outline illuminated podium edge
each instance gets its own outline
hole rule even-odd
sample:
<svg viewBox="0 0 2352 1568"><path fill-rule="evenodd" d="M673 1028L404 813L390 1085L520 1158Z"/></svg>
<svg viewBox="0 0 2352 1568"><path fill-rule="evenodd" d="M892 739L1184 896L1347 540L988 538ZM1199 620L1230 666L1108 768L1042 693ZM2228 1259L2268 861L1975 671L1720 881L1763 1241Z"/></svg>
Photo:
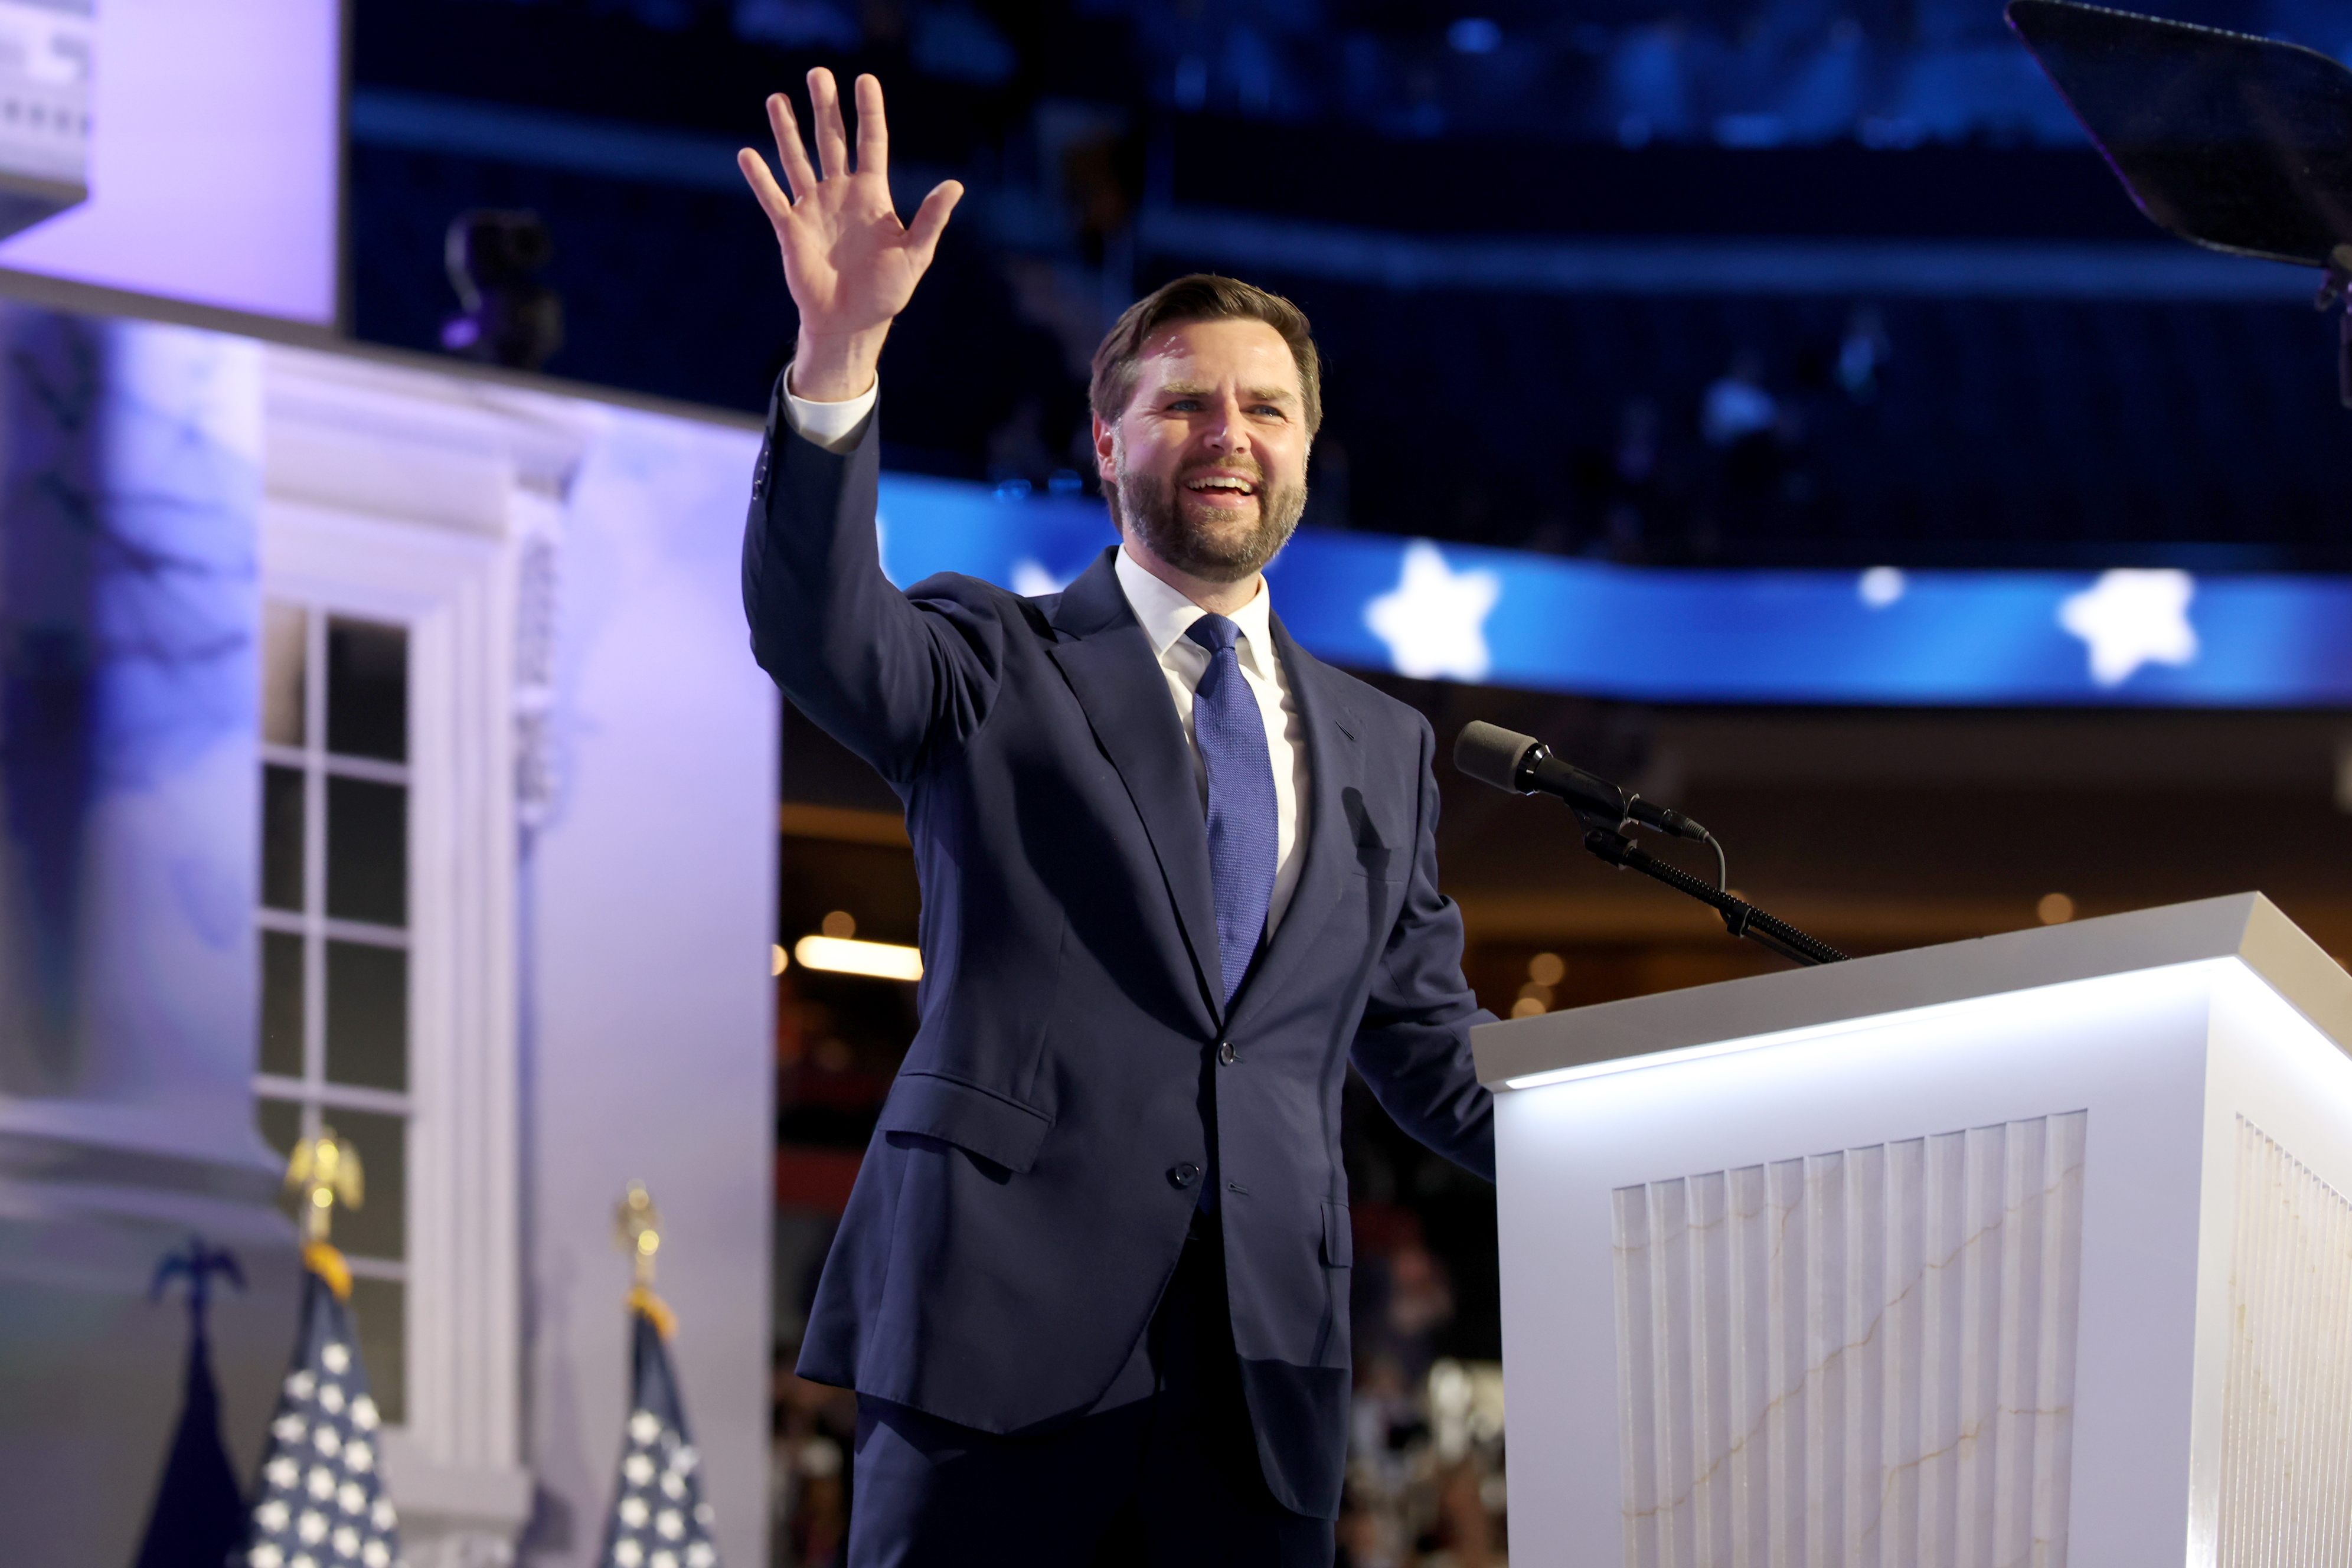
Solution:
<svg viewBox="0 0 2352 1568"><path fill-rule="evenodd" d="M2352 978L2260 894L2243 894L1747 979L1479 1027L1472 1038L1481 1079L1496 1090L1513 1555L1558 1563L1711 1563L1804 1547L1854 1553L1877 1540L1900 1561L2004 1561L2016 1546L2045 1561L2210 1561L2287 1528L2315 1531L2311 1551L2352 1534Z"/></svg>

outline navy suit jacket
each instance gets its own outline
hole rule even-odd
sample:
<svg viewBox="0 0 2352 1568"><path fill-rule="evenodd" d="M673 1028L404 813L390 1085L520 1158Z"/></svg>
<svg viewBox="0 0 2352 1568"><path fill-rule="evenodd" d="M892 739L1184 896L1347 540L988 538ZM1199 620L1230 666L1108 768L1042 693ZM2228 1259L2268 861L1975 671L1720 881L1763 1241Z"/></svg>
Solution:
<svg viewBox="0 0 2352 1568"><path fill-rule="evenodd" d="M1226 1015L1202 809L1187 742L1153 651L1104 554L1063 593L1028 599L964 575L940 574L901 594L881 573L876 534L878 416L852 452L836 456L787 431L772 412L745 535L742 585L757 658L805 713L879 771L903 798L921 888L919 1029L885 1105L822 1277L798 1365L803 1375L997 1434L1082 1415L1102 1397L1139 1342L1185 1243L1213 1135L1233 1331L1266 1480L1286 1508L1328 1519L1339 1514L1349 1388L1350 1226L1340 1148L1340 1092L1350 1058L1391 1115L1427 1145L1492 1179L1491 1096L1475 1081L1466 1031L1485 1018L1461 975L1461 921L1436 882L1433 734L1418 712L1313 658L1275 620L1273 637L1303 721L1311 783L1306 858L1292 902Z"/></svg>

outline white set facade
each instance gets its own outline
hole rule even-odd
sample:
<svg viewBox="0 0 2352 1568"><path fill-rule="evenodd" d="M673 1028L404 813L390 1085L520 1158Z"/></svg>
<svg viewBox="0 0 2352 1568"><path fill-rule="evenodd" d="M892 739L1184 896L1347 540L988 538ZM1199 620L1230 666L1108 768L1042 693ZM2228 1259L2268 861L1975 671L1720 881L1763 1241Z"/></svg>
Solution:
<svg viewBox="0 0 2352 1568"><path fill-rule="evenodd" d="M13 310L6 323L24 353L6 389L9 489L0 521L0 605L18 648L83 648L64 685L105 743L0 773L13 813L0 844L0 981L13 1028L0 1035L0 1504L29 1561L128 1561L178 1411L185 1314L146 1300L157 1261L194 1232L238 1253L249 1288L216 1291L211 1333L233 1463L249 1470L293 1335L294 1240L277 1197L284 1146L325 1124L354 1141L369 1168L369 1202L338 1221L371 1373L389 1417L385 1465L412 1564L593 1562L625 1415L627 1269L610 1217L628 1181L645 1180L667 1215L661 1289L682 1320L674 1347L727 1560L764 1560L776 699L744 647L735 562L756 432L725 421L617 407L540 384L164 326ZM107 548L74 554L37 509L60 470L82 476ZM40 422L72 366L89 370L101 437L79 449ZM34 744L21 679L0 742ZM188 492L168 507L140 492L161 471Z"/></svg>

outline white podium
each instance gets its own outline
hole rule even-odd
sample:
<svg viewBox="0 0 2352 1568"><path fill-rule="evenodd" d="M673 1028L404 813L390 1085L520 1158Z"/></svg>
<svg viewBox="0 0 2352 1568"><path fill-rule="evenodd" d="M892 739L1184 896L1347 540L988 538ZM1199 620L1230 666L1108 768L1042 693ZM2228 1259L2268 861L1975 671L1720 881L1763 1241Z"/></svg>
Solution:
<svg viewBox="0 0 2352 1568"><path fill-rule="evenodd" d="M2262 897L2248 894L1760 977L1481 1027L1474 1047L1496 1103L1512 1561L1522 1564L1738 1568L1817 1566L2352 1564L2352 978Z"/></svg>

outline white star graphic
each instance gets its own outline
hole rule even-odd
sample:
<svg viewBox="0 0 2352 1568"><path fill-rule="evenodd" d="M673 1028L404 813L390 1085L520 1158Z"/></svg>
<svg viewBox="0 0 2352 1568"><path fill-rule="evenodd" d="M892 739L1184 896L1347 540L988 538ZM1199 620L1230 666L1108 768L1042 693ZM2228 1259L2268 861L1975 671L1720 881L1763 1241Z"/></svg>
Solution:
<svg viewBox="0 0 2352 1568"><path fill-rule="evenodd" d="M1033 557L1025 557L1014 563L1011 574L1013 593L1024 597L1037 597L1058 593L1067 586L1068 580L1056 575Z"/></svg>
<svg viewBox="0 0 2352 1568"><path fill-rule="evenodd" d="M2199 638L2186 614L2196 587L2190 574L2174 569L2116 569L2101 574L2092 587L2063 601L2058 617L2061 627L2088 644L2089 673L2100 687L2118 686L2147 662L2182 667L2194 661L2199 652Z"/></svg>
<svg viewBox="0 0 2352 1568"><path fill-rule="evenodd" d="M1898 602L1905 595L1908 586L1906 576L1900 569L1891 566L1875 566L1864 571L1857 580L1857 594L1862 602L1872 610L1885 609Z"/></svg>
<svg viewBox="0 0 2352 1568"><path fill-rule="evenodd" d="M1434 543L1417 540L1407 546L1399 586L1366 605L1365 625L1388 646L1395 672L1411 678L1479 680L1486 676L1492 661L1483 630L1484 621L1501 595L1502 584L1496 574L1480 569L1454 573Z"/></svg>

